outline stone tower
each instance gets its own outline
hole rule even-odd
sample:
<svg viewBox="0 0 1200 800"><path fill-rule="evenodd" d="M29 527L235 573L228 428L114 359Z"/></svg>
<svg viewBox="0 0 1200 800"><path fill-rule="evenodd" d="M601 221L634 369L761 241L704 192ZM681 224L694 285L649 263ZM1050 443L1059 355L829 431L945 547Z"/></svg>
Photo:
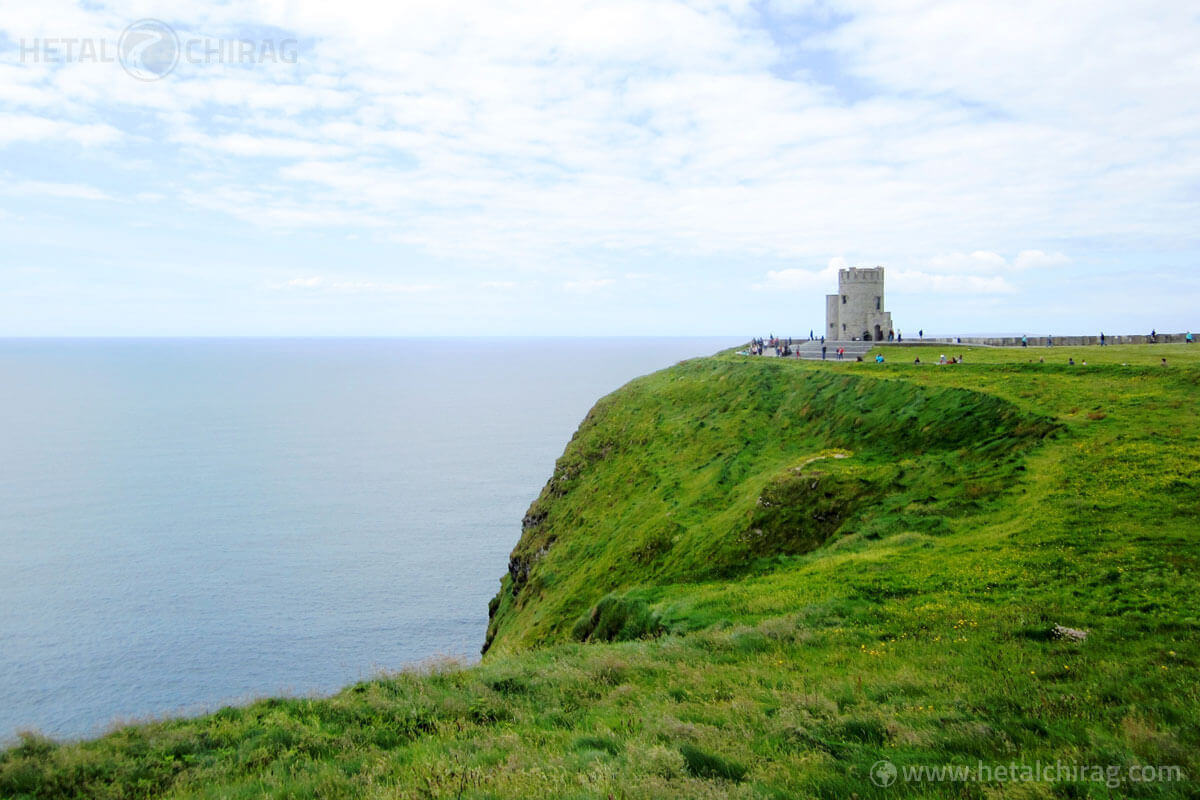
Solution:
<svg viewBox="0 0 1200 800"><path fill-rule="evenodd" d="M859 340L886 341L893 330L891 314L884 310L884 269L880 267L870 268L853 267L839 270L839 294L827 296L827 323L825 333L827 340Z"/></svg>

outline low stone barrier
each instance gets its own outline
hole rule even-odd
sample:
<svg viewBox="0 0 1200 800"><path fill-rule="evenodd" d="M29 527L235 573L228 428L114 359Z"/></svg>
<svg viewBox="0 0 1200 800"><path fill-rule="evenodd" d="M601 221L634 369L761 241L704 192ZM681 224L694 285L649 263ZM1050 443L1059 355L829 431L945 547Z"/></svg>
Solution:
<svg viewBox="0 0 1200 800"><path fill-rule="evenodd" d="M906 339L898 344L905 345L934 344L955 344L1000 347L1020 347L1023 340L1019 337L926 337L922 339ZM1185 343L1186 333L1158 333L1152 341L1150 335L1106 335L1105 343L1111 345L1124 344ZM1088 346L1101 344L1099 335L1093 336L1028 336L1028 347L1067 346ZM877 344L897 344L896 342L881 342Z"/></svg>
<svg viewBox="0 0 1200 800"><path fill-rule="evenodd" d="M901 342L892 341L872 342L827 340L825 345L829 354L833 354L839 346L852 345L865 351L876 345L922 346L965 345L991 347L1022 347L1021 337L925 337L921 338L906 338ZM1100 344L1100 337L1096 336L1028 336L1028 347L1071 346L1091 346ZM1105 343L1109 345L1126 344L1185 343L1186 333L1159 334L1153 339L1148 335L1106 335ZM802 339L795 338L790 340L792 350L813 349L819 352L820 340L810 341L807 337ZM781 343L788 343L788 339L782 338ZM1200 337L1200 334L1193 333L1194 338Z"/></svg>

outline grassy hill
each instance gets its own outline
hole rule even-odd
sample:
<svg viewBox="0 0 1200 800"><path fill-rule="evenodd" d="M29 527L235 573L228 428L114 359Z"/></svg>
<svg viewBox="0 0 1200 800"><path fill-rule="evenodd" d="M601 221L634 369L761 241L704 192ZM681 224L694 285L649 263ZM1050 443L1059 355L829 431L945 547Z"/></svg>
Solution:
<svg viewBox="0 0 1200 800"><path fill-rule="evenodd" d="M125 727L95 741L60 744L30 734L0 757L0 797L326 798L1035 797L1196 797L1200 746L1198 530L1200 515L1200 347L1160 346L1018 350L953 348L965 365L913 366L911 349L885 347L888 364L814 363L720 355L649 375L602 399L584 420L528 514L491 612L486 655L479 666L437 665L357 684L328 699L270 699L201 717ZM905 768L1014 763L1056 767L1055 781L906 780ZM888 787L871 781L872 769L885 759L900 776ZM1050 635L1055 624L1089 632L1082 642Z"/></svg>

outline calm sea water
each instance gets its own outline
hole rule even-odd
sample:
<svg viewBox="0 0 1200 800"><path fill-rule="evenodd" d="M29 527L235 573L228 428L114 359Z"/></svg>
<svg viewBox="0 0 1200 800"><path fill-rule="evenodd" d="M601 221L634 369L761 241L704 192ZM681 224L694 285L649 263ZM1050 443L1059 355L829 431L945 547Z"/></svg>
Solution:
<svg viewBox="0 0 1200 800"><path fill-rule="evenodd" d="M546 480L570 435L596 399L638 375L733 344L727 339L439 340L0 340L0 743L24 727L63 737L97 734L115 721L204 710L266 694L328 692L373 673L440 655L476 656L486 627L486 607L519 534L520 517Z"/></svg>

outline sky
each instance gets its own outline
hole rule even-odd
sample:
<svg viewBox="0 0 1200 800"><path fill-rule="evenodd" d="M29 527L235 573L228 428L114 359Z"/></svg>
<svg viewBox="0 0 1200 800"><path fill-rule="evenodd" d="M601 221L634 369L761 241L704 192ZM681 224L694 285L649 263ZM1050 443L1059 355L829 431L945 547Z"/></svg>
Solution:
<svg viewBox="0 0 1200 800"><path fill-rule="evenodd" d="M823 326L824 294L835 293L839 266L885 266L888 308L901 332L912 333L1133 333L1200 329L1200 13L1194 0L753 0L603 0L461 0L274 0L0 1L0 336L801 335Z"/></svg>

